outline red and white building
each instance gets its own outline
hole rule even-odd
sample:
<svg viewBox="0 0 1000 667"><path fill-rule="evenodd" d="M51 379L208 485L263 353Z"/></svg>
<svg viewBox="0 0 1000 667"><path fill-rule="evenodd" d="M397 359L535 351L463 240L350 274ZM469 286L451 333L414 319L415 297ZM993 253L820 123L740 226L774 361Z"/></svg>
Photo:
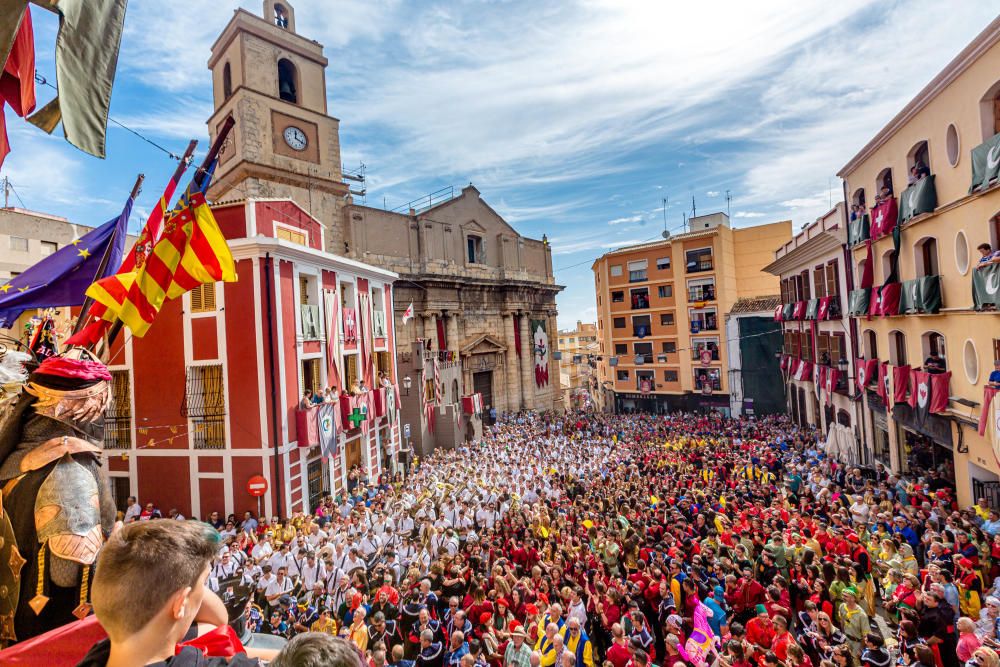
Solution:
<svg viewBox="0 0 1000 667"><path fill-rule="evenodd" d="M324 226L289 199L251 199L219 203L212 208L233 252L238 282L206 285L166 304L146 336L140 339L125 333L114 345L109 364L114 376L114 401L107 417L105 449L114 495L120 508L129 494L157 505L165 515L173 507L186 516L207 517L212 510L226 514L260 510L268 516L289 516L295 511L312 509L323 495L343 489L351 466L358 465L373 479L396 461L400 441L391 284L398 274L325 252ZM338 388L335 409L337 451L325 457L316 439L316 409L300 414L299 405L305 389L324 390L331 386ZM259 475L266 479L268 490L259 500L248 491L248 480ZM346 396L340 391L363 379L369 390L358 396ZM380 373L392 383L389 389L380 385Z"/></svg>

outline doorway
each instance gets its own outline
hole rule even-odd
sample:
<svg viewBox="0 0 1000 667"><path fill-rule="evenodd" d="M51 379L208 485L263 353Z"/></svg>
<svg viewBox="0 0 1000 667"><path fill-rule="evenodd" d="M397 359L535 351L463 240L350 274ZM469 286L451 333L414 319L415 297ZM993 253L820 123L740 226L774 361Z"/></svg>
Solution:
<svg viewBox="0 0 1000 667"><path fill-rule="evenodd" d="M307 467L308 493L309 511L317 507L325 496L330 495L329 476L327 473L327 466L322 458L317 458L308 462Z"/></svg>
<svg viewBox="0 0 1000 667"><path fill-rule="evenodd" d="M348 471L356 466L360 468L362 464L361 458L361 445L362 437L357 437L346 442L345 455L346 453L346 465Z"/></svg>
<svg viewBox="0 0 1000 667"><path fill-rule="evenodd" d="M473 391L482 395L482 403L484 415L484 421L488 421L490 409L493 407L493 371L482 371L473 374Z"/></svg>

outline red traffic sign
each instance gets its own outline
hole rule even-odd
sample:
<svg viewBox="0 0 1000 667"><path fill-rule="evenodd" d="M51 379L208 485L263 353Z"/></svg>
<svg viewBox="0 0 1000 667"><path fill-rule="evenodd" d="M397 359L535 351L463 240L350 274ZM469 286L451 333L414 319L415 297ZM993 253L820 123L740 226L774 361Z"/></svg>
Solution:
<svg viewBox="0 0 1000 667"><path fill-rule="evenodd" d="M248 480L246 489L249 495L255 497L262 497L267 493L268 487L267 481L263 476L255 475Z"/></svg>

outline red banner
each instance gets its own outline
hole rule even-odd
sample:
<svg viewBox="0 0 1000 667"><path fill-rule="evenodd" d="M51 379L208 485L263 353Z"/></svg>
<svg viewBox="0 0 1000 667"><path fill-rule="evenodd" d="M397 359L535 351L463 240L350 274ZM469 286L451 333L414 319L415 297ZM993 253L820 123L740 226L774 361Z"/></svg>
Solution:
<svg viewBox="0 0 1000 667"><path fill-rule="evenodd" d="M873 261L872 242L869 238L866 242L866 258L861 277L859 287L863 289L873 287L874 280L873 269Z"/></svg>
<svg viewBox="0 0 1000 667"><path fill-rule="evenodd" d="M888 362L883 362L878 365L878 383L876 389L876 393L884 402L889 403L888 396L890 372Z"/></svg>
<svg viewBox="0 0 1000 667"><path fill-rule="evenodd" d="M821 298L819 301L817 316L817 320L825 320L829 319L830 310L830 306L833 296L827 296Z"/></svg>
<svg viewBox="0 0 1000 667"><path fill-rule="evenodd" d="M893 397L893 403L902 403L907 401L906 396L908 381L911 375L911 371L908 365L902 366L892 366Z"/></svg>
<svg viewBox="0 0 1000 667"><path fill-rule="evenodd" d="M942 373L930 374L929 385L930 383L930 398L929 413L939 414L944 412L948 409L949 401L949 394L951 371Z"/></svg>
<svg viewBox="0 0 1000 667"><path fill-rule="evenodd" d="M978 428L978 432L980 436L984 436L990 419L989 409L992 401L998 390L988 386L984 388L983 401L981 407Z"/></svg>
<svg viewBox="0 0 1000 667"><path fill-rule="evenodd" d="M807 301L799 301L794 304L793 313L793 320L803 320L804 318L807 306Z"/></svg>
<svg viewBox="0 0 1000 667"><path fill-rule="evenodd" d="M878 374L878 359L865 360L863 357L856 360L856 379L859 391L863 391L867 386Z"/></svg>
<svg viewBox="0 0 1000 667"><path fill-rule="evenodd" d="M884 317L889 316L896 316L899 312L899 304L901 288L901 283L895 282L886 284L879 289L878 305L877 306L878 310L877 314Z"/></svg>
<svg viewBox="0 0 1000 667"><path fill-rule="evenodd" d="M911 408L916 409L921 401L926 406L928 401L930 388L927 379L929 374L925 372L914 370L909 375L909 380L910 394L907 401ZM922 390L919 385L923 385Z"/></svg>
<svg viewBox="0 0 1000 667"><path fill-rule="evenodd" d="M357 342L358 330L357 310L354 308L345 308L343 310L343 320L344 338L345 342Z"/></svg>
<svg viewBox="0 0 1000 667"><path fill-rule="evenodd" d="M898 216L898 209L895 197L889 197L872 209L871 218L870 234L872 239L877 239L883 236L890 234L896 225Z"/></svg>
<svg viewBox="0 0 1000 667"><path fill-rule="evenodd" d="M815 381L818 387L823 388L826 386L826 380L828 371L828 367L820 365L816 365L815 370Z"/></svg>
<svg viewBox="0 0 1000 667"><path fill-rule="evenodd" d="M775 308L774 315L774 321L781 322L782 320L782 315L783 307L784 306L780 305Z"/></svg>

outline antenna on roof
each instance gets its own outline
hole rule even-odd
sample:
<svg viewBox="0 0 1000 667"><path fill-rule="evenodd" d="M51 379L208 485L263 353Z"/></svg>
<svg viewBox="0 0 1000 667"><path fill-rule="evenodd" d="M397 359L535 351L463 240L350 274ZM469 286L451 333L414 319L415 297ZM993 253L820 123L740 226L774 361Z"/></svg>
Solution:
<svg viewBox="0 0 1000 667"><path fill-rule="evenodd" d="M692 218L697 217L696 210L695 198L693 194L692 196Z"/></svg>
<svg viewBox="0 0 1000 667"><path fill-rule="evenodd" d="M666 211L668 203L668 197L664 197L662 200L663 210L663 215L664 229L661 235L664 239L670 239L670 233L667 228L667 218Z"/></svg>
<svg viewBox="0 0 1000 667"><path fill-rule="evenodd" d="M686 212L682 212L683 220L683 227L685 234L687 231L687 219Z"/></svg>
<svg viewBox="0 0 1000 667"><path fill-rule="evenodd" d="M731 217L731 211L730 213L731 203L732 198L729 190L727 189L725 193L726 202L727 206L727 217Z"/></svg>

